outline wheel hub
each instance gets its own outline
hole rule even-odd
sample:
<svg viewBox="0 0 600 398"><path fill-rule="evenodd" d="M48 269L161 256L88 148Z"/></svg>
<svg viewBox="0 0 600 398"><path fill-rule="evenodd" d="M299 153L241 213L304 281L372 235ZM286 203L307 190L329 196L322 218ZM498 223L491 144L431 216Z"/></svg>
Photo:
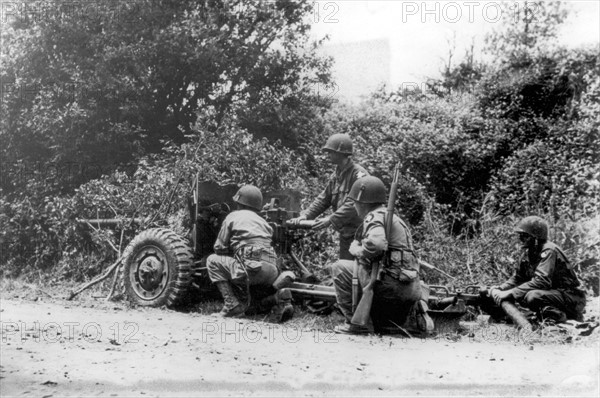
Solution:
<svg viewBox="0 0 600 398"><path fill-rule="evenodd" d="M133 281L132 287L136 294L142 299L151 300L159 296L165 290L168 279L168 269L166 255L160 248L152 246L148 246L139 251L135 258L133 265L130 269L130 280Z"/></svg>

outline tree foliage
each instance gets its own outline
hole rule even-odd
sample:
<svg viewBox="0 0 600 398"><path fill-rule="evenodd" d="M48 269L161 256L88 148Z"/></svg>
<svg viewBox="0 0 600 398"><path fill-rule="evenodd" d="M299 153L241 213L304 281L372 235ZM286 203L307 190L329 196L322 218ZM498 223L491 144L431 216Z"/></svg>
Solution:
<svg viewBox="0 0 600 398"><path fill-rule="evenodd" d="M309 24L306 17L313 6L307 1L238 1L102 0L93 3L23 3L24 12L16 13L11 23L2 25L4 55L0 69L4 98L1 106L2 156L6 163L24 162L98 164L109 171L118 165L161 150L163 140L183 143L199 117L216 128L228 112L238 112L252 132L259 133L269 127L271 136L283 134L292 125L302 126L302 110L297 115L283 116L279 125L263 120L268 112L255 109L277 108L290 109L298 102L310 104L314 85L328 83L328 61L317 58L308 40ZM291 130L289 140L294 144L303 132ZM72 188L85 181L82 177L67 188Z"/></svg>
<svg viewBox="0 0 600 398"><path fill-rule="evenodd" d="M536 58L539 52L555 49L560 26L566 19L569 13L568 4L562 1L526 1L503 2L498 5L502 10L502 20L497 24L498 28L486 36L484 50L493 55L494 62L498 64L508 64L514 67L529 66L533 58Z"/></svg>

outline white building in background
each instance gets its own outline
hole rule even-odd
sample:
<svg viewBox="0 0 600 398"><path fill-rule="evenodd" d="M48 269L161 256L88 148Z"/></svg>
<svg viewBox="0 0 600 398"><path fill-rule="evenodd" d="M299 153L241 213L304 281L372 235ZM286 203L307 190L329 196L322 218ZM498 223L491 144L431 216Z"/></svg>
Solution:
<svg viewBox="0 0 600 398"><path fill-rule="evenodd" d="M332 70L336 85L330 92L324 93L346 101L358 101L362 97L367 96L383 84L390 85L391 79L391 56L390 43L388 39L377 39L364 41L325 45L321 50L324 55L333 57L334 63Z"/></svg>
<svg viewBox="0 0 600 398"><path fill-rule="evenodd" d="M382 83L386 83L393 89L411 90L425 88L428 78L441 78L440 72L447 61L449 49L454 46L453 62L459 62L465 50L473 44L476 59L482 57L483 41L485 34L499 27L501 20L497 14L498 1L459 1L455 2L387 0L315 0L315 13L313 17L311 33L316 41L328 35L330 40L323 45L322 52L332 56L335 61L333 76L339 87L322 93L343 100L357 102L361 96L367 95ZM573 11L559 32L559 44L572 48L584 45L598 46L600 41L600 2L596 0L571 0L563 2Z"/></svg>

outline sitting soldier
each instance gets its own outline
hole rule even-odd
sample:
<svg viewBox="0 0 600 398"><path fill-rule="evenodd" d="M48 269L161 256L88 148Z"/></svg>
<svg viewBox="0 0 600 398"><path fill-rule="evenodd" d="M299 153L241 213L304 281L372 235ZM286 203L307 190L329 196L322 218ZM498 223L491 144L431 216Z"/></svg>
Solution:
<svg viewBox="0 0 600 398"><path fill-rule="evenodd" d="M257 302L252 304L255 310L263 311L271 309L273 317L277 322L282 322L292 317L294 311L291 301L291 292L284 288L295 279L292 273L288 271L280 273L276 261L276 254L271 244L273 229L257 212L261 210L263 200L261 191L256 186L246 185L239 189L233 198L239 209L228 214L222 224L214 246L215 254L210 255L207 260L208 273L211 280L218 288L225 302L219 314L225 317L236 317L244 314L249 308L251 298L250 292L263 292L263 298L251 297Z"/></svg>
<svg viewBox="0 0 600 398"><path fill-rule="evenodd" d="M550 319L555 322L565 322L568 318L583 322L583 312L586 301L585 292L580 288L581 284L576 275L573 267L560 247L548 240L548 225L542 218L535 216L530 216L523 219L515 229L524 250L514 275L501 285L490 288L489 295L493 300L486 300L482 305L482 309L490 314L492 318L497 320L503 317L502 310L493 303L499 306L503 300L513 300L535 312L540 320Z"/></svg>

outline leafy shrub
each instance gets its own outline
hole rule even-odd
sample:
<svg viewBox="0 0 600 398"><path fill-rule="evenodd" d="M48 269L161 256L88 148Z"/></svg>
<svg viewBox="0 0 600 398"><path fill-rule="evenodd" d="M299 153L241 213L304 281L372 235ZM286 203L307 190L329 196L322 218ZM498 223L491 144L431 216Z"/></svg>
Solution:
<svg viewBox="0 0 600 398"><path fill-rule="evenodd" d="M183 222L187 215L186 199L190 193L192 179L198 174L200 179L211 179L223 184L255 184L265 190L271 190L302 185L301 165L293 161L292 152L277 144L271 144L266 139L256 140L248 133L232 127L225 131L217 132L198 131L196 137L191 137L191 143L180 146L167 145L165 155L142 158L134 173L118 171L89 182L78 188L73 196L65 197L44 196L44 184L33 177L27 194L10 198L0 197L1 220L2 274L14 276L24 273L50 270L62 259L76 259L85 254L97 251L107 253L105 259L113 259L115 255L107 240L119 244L120 236L109 230L95 232L88 227L77 222L77 218L122 218L126 221L134 217L145 219L144 227L151 223L168 224L179 233L186 233L189 226ZM138 230L132 225L125 230L124 241L128 242ZM68 267L60 271L67 275L84 275ZM90 275L99 272L96 268L88 270ZM73 266L81 262L73 261Z"/></svg>
<svg viewBox="0 0 600 398"><path fill-rule="evenodd" d="M547 136L513 153L497 172L492 181L490 193L494 204L503 212L509 212L535 209L540 212L551 212L556 215L575 219L577 212L581 212L584 218L594 217L600 204L600 185L598 181L600 174L600 142L599 129L600 125L598 100L600 96L600 81L590 73L586 78L589 84L588 88L577 105L578 117L574 120L559 120L549 126Z"/></svg>
<svg viewBox="0 0 600 398"><path fill-rule="evenodd" d="M444 232L452 228L446 225L448 218L444 217L445 209L434 206L427 209L424 223L415 227L414 232L415 244L421 258L457 279L453 280L435 271L422 269L426 282L433 284L444 284L452 287L463 288L469 285L486 286L494 285L504 281L513 273L522 252L515 234L514 229L520 218L516 216L502 216L487 210L480 219L480 233L474 238L465 233L457 236ZM598 277L600 253L600 235L598 228L600 221L600 215L587 219L572 220L567 218L553 220L551 214L538 214L550 223L549 239L560 246L566 254L583 284L583 288L597 297L598 293Z"/></svg>

